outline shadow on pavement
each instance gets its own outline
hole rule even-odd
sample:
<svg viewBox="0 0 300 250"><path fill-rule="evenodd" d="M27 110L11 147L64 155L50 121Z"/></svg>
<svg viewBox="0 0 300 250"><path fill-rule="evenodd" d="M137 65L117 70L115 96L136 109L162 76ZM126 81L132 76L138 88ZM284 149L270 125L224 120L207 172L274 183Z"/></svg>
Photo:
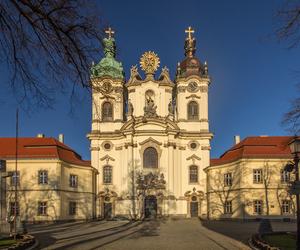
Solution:
<svg viewBox="0 0 300 250"><path fill-rule="evenodd" d="M200 221L200 223L206 228L213 231L226 236L242 242L246 244L247 244L249 239L251 235L257 232L259 227L259 222L255 221L250 222L230 221L207 220Z"/></svg>

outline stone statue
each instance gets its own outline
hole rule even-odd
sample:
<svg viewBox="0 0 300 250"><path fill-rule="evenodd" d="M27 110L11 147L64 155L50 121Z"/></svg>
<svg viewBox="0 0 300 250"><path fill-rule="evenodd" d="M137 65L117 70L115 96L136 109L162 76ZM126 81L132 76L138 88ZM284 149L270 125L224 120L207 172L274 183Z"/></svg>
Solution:
<svg viewBox="0 0 300 250"><path fill-rule="evenodd" d="M134 108L132 103L130 101L128 104L128 115L132 116L133 114Z"/></svg>
<svg viewBox="0 0 300 250"><path fill-rule="evenodd" d="M169 114L173 115L174 113L174 109L173 104L171 99L168 105L168 108Z"/></svg>
<svg viewBox="0 0 300 250"><path fill-rule="evenodd" d="M146 104L144 108L144 116L147 117L157 117L157 115L156 111L157 107L154 103L154 102L150 96L149 96L147 97L146 98Z"/></svg>

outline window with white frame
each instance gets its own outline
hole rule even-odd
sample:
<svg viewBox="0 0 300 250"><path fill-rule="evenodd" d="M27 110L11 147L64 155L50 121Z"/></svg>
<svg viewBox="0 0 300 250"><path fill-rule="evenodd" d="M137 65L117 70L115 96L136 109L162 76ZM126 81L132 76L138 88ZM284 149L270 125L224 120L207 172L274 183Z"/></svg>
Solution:
<svg viewBox="0 0 300 250"><path fill-rule="evenodd" d="M260 184L258 183L263 183L263 173L262 169L254 169L253 172L253 183Z"/></svg>
<svg viewBox="0 0 300 250"><path fill-rule="evenodd" d="M102 121L112 121L113 119L113 105L109 102L107 101L102 104Z"/></svg>
<svg viewBox="0 0 300 250"><path fill-rule="evenodd" d="M283 170L281 170L281 183L289 183L290 181L290 172Z"/></svg>
<svg viewBox="0 0 300 250"><path fill-rule="evenodd" d="M143 153L143 167L146 168L158 168L158 155L157 150L153 147L149 147L145 149Z"/></svg>
<svg viewBox="0 0 300 250"><path fill-rule="evenodd" d="M285 214L289 214L290 212L290 210L291 206L290 206L291 204L289 200L282 200L282 213Z"/></svg>
<svg viewBox="0 0 300 250"><path fill-rule="evenodd" d="M15 171L11 171L7 173L10 175L8 176L11 176L10 180L10 184L13 186L15 186L17 182L17 185L20 185L20 171L17 171L17 174Z"/></svg>
<svg viewBox="0 0 300 250"><path fill-rule="evenodd" d="M103 169L103 183L106 184L111 184L112 182L112 167L110 166L104 166Z"/></svg>
<svg viewBox="0 0 300 250"><path fill-rule="evenodd" d="M198 167L199 166L193 165L189 167L189 182L192 183L198 183Z"/></svg>
<svg viewBox="0 0 300 250"><path fill-rule="evenodd" d="M199 118L199 107L197 102L196 101L192 101L188 103L187 110L188 116L188 120L198 120Z"/></svg>
<svg viewBox="0 0 300 250"><path fill-rule="evenodd" d="M76 215L77 207L77 203L73 201L70 201L69 204L69 215Z"/></svg>
<svg viewBox="0 0 300 250"><path fill-rule="evenodd" d="M47 202L43 201L39 201L38 204L38 215L47 215Z"/></svg>
<svg viewBox="0 0 300 250"><path fill-rule="evenodd" d="M231 214L232 212L232 201L225 201L224 206L224 214Z"/></svg>
<svg viewBox="0 0 300 250"><path fill-rule="evenodd" d="M76 188L78 185L78 176L76 175L72 175L71 173L70 178L69 182L70 186L71 187Z"/></svg>
<svg viewBox="0 0 300 250"><path fill-rule="evenodd" d="M263 204L262 200L254 200L253 204L254 206L254 213L260 215L262 214L262 204Z"/></svg>
<svg viewBox="0 0 300 250"><path fill-rule="evenodd" d="M232 186L232 173L225 173L224 176L224 185L227 186Z"/></svg>
<svg viewBox="0 0 300 250"><path fill-rule="evenodd" d="M38 173L39 177L38 182L40 184L48 184L48 171L46 170L40 170Z"/></svg>

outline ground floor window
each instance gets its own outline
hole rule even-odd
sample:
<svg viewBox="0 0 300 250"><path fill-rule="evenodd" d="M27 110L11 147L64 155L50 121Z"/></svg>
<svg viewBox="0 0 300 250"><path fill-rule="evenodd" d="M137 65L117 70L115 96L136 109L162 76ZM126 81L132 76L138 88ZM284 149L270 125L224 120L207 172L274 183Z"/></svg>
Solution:
<svg viewBox="0 0 300 250"><path fill-rule="evenodd" d="M262 213L262 200L255 200L253 204L254 204L254 213L257 214L261 215Z"/></svg>
<svg viewBox="0 0 300 250"><path fill-rule="evenodd" d="M224 214L231 214L232 212L232 201L226 201L224 205Z"/></svg>
<svg viewBox="0 0 300 250"><path fill-rule="evenodd" d="M69 215L76 215L77 205L77 203L72 201L73 202L69 202Z"/></svg>
<svg viewBox="0 0 300 250"><path fill-rule="evenodd" d="M289 214L290 212L290 201L288 200L283 200L282 203L282 213L285 214Z"/></svg>
<svg viewBox="0 0 300 250"><path fill-rule="evenodd" d="M45 201L41 202L38 202L38 215L47 215L47 202L43 202Z"/></svg>

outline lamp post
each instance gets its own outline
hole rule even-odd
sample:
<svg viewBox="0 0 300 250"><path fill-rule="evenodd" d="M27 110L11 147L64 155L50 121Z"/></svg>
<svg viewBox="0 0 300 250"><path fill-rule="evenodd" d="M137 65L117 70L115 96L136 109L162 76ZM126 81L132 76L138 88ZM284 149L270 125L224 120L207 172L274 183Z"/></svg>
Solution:
<svg viewBox="0 0 300 250"><path fill-rule="evenodd" d="M294 158L295 174L295 185L298 186L299 182L299 165L300 147L300 139L299 137L295 137L289 144L290 149L292 154ZM296 206L297 212L296 210L297 220L297 245L297 250L300 250L300 218L299 193L300 189L297 193L296 191Z"/></svg>

